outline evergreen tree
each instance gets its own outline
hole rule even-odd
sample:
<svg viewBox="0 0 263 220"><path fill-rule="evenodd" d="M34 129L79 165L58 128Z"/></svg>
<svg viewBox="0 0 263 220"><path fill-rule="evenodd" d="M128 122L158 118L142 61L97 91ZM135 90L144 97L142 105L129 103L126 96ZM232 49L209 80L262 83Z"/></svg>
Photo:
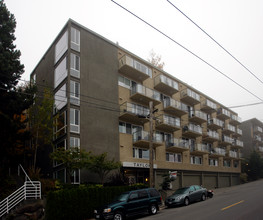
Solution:
<svg viewBox="0 0 263 220"><path fill-rule="evenodd" d="M0 167L10 166L13 160L18 164L17 153L18 141L21 147L21 141L23 142L28 134L25 132L21 132L25 127L26 118L20 118L24 116L24 110L27 109L32 102L33 98L32 93L35 90L29 85L17 87L17 85L21 76L24 71L24 67L20 62L20 51L16 49L14 42L16 38L14 34L16 26L16 21L13 14L9 12L3 0L0 0L0 104L0 137L1 141L0 146Z"/></svg>

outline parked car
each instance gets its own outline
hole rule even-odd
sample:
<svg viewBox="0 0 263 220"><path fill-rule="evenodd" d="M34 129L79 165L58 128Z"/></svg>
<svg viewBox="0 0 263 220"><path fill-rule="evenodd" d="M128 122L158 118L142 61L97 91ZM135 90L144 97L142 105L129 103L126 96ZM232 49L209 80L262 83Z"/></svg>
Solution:
<svg viewBox="0 0 263 220"><path fill-rule="evenodd" d="M117 197L113 202L98 209L94 210L94 214L96 219L108 219L121 220L126 217L143 213L148 212L151 214L156 214L159 209L159 207L162 203L162 199L160 193L156 189L152 188L147 188L145 189L135 190L126 192Z"/></svg>
<svg viewBox="0 0 263 220"><path fill-rule="evenodd" d="M207 189L202 187L202 186L197 185L194 185L190 186L177 189L171 196L167 197L165 201L165 205L168 207L170 207L174 205L182 205L182 204L187 206L188 205L192 202L199 201L201 200L202 201L206 200L207 194Z"/></svg>

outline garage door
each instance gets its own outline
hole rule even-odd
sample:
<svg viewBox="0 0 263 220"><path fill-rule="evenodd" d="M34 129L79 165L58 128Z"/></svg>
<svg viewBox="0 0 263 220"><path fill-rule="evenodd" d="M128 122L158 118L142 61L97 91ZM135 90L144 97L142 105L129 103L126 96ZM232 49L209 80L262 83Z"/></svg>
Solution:
<svg viewBox="0 0 263 220"><path fill-rule="evenodd" d="M198 175L190 175L184 174L183 179L183 186L196 185L201 185L201 178L200 174Z"/></svg>
<svg viewBox="0 0 263 220"><path fill-rule="evenodd" d="M217 187L217 178L218 177L214 176L208 175L210 176L204 176L204 182L203 186L207 188L208 189L215 189L213 188Z"/></svg>

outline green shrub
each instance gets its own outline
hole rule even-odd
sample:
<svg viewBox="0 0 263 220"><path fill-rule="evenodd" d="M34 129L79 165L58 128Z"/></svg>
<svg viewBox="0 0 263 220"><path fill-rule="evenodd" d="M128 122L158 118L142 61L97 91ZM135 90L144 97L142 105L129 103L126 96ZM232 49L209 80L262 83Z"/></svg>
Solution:
<svg viewBox="0 0 263 220"><path fill-rule="evenodd" d="M62 220L68 219L81 220L93 217L93 213L95 208L99 207L112 201L115 197L123 192L135 189L145 188L147 186L143 184L135 184L137 185L128 186L103 187L99 185L93 185L89 186L80 185L79 187L67 188L62 189L48 193L47 199L46 210L46 217L48 220L57 219L55 220L64 219Z"/></svg>

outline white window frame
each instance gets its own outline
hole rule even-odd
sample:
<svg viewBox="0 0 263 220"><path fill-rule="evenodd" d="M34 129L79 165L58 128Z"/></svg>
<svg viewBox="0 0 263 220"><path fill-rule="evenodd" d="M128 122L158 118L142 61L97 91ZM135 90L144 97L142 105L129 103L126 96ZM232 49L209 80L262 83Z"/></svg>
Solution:
<svg viewBox="0 0 263 220"><path fill-rule="evenodd" d="M78 147L80 150L80 138L76 137L72 137L71 135L70 140L70 148L74 147Z"/></svg>
<svg viewBox="0 0 263 220"><path fill-rule="evenodd" d="M79 107L80 103L80 83L72 80L70 80L70 103L76 105L78 105ZM76 87L77 89L76 85L78 85L78 91L76 91Z"/></svg>
<svg viewBox="0 0 263 220"><path fill-rule="evenodd" d="M72 108L70 108L70 132L76 133L80 133L80 110ZM78 118L76 121L76 112L78 112Z"/></svg>
<svg viewBox="0 0 263 220"><path fill-rule="evenodd" d="M71 48L79 52L80 52L80 31L73 27L71 27Z"/></svg>
<svg viewBox="0 0 263 220"><path fill-rule="evenodd" d="M199 156L191 156L190 161L191 159L191 164L198 165L202 165L203 163L203 158Z"/></svg>
<svg viewBox="0 0 263 220"><path fill-rule="evenodd" d="M216 166L217 168L218 164L218 159L209 158L209 166Z"/></svg>
<svg viewBox="0 0 263 220"><path fill-rule="evenodd" d="M180 153L168 153L167 151L166 156L166 160L167 162L182 163L182 154ZM180 162L178 159L179 157L178 157L180 154ZM167 158L167 154L168 156L168 161Z"/></svg>
<svg viewBox="0 0 263 220"><path fill-rule="evenodd" d="M80 56L77 55L73 53L71 53L70 58L70 75L76 77L76 78L80 78ZM78 57L78 62L77 60Z"/></svg>
<svg viewBox="0 0 263 220"><path fill-rule="evenodd" d="M66 183L66 169L64 169L66 168L55 171L54 176L55 179L58 179L58 172L60 171L64 171L64 183Z"/></svg>
<svg viewBox="0 0 263 220"><path fill-rule="evenodd" d="M72 173L70 178L74 177L73 178L73 183L71 180L71 184L80 184L80 169L73 170L73 173ZM79 178L77 182L76 180L77 176L76 178L76 172L78 172L78 176Z"/></svg>

